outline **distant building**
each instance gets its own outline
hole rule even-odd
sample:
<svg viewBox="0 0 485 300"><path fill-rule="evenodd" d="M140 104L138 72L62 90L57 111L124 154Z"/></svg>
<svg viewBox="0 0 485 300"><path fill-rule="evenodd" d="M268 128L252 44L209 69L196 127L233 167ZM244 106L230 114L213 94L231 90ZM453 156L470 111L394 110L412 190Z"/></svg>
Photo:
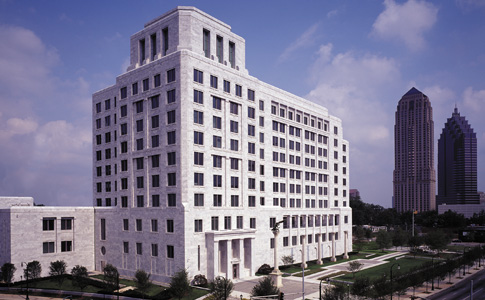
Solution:
<svg viewBox="0 0 485 300"><path fill-rule="evenodd" d="M360 197L360 193L358 189L350 189L349 192L349 194L351 198L354 197Z"/></svg>
<svg viewBox="0 0 485 300"><path fill-rule="evenodd" d="M434 128L432 107L429 98L417 89L413 87L400 99L395 116L395 167L393 177L393 207L399 212L414 210L419 211L426 211L436 209L435 195L436 191L436 177L434 166Z"/></svg>
<svg viewBox="0 0 485 300"><path fill-rule="evenodd" d="M476 134L468 123L464 116L461 116L456 107L453 114L446 122L438 142L438 187L437 204L480 204L480 197L477 191L477 141Z"/></svg>

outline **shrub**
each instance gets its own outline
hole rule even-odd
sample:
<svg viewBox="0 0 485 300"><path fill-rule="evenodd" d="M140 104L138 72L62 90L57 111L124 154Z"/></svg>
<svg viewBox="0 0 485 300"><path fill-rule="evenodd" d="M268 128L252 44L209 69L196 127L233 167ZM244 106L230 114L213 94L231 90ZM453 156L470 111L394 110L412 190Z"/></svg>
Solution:
<svg viewBox="0 0 485 300"><path fill-rule="evenodd" d="M200 287L207 287L208 285L208 281L204 275L200 274L199 274L195 276L192 282L192 285Z"/></svg>
<svg viewBox="0 0 485 300"><path fill-rule="evenodd" d="M270 274L273 270L273 268L267 264L264 264L258 269L257 273L261 274L266 275Z"/></svg>

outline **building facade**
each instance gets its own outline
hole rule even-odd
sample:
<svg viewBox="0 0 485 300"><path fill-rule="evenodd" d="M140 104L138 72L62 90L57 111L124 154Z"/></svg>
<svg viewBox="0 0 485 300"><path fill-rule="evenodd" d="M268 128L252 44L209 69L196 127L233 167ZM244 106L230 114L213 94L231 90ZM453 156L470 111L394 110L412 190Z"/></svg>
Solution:
<svg viewBox="0 0 485 300"><path fill-rule="evenodd" d="M393 206L398 212L411 211L427 211L436 209L436 176L434 166L434 128L432 107L429 98L417 89L413 87L400 99L395 116L395 167L393 177Z"/></svg>
<svg viewBox="0 0 485 300"><path fill-rule="evenodd" d="M32 197L0 197L0 265L9 262L15 265L16 269L14 276L15 281L21 280L26 263L36 260L40 262L42 269L42 276L48 276L50 263L61 259L66 262L68 272L76 265L83 265L89 270L94 270L94 207L54 207L34 206Z"/></svg>
<svg viewBox="0 0 485 300"><path fill-rule="evenodd" d="M449 117L438 140L438 188L437 205L448 204L480 204L480 198L477 189L477 141L476 134L468 123L464 116L461 116L456 107L450 119Z"/></svg>
<svg viewBox="0 0 485 300"><path fill-rule="evenodd" d="M142 30L132 36L130 43L131 63L126 72L117 77L114 85L93 94L93 182L95 214L96 270L108 263L115 265L123 275L133 275L137 269L145 269L155 280L169 281L174 272L186 268L191 276L204 273L209 280L219 275L232 279L252 276L264 262L272 265L274 243L278 243L280 255L293 255L296 260L302 260L301 251L303 244L307 260L338 255L351 251L351 211L348 198L349 176L349 144L343 137L341 120L330 115L327 109L265 83L250 75L245 66L245 40L232 32L230 26L193 7L179 7L145 24ZM285 221L281 228L278 241L274 241L271 227L280 220Z"/></svg>

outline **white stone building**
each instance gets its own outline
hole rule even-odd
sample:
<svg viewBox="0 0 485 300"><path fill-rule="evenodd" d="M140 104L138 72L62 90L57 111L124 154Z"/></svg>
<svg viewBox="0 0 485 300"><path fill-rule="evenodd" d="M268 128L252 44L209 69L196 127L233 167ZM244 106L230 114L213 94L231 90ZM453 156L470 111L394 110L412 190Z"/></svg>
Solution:
<svg viewBox="0 0 485 300"><path fill-rule="evenodd" d="M193 7L178 7L145 24L144 28L132 36L130 43L131 63L126 73L117 76L115 84L95 93L93 97L93 182L95 214L96 269L100 271L107 262L115 265L123 275L133 275L137 269L145 269L156 280L167 281L174 272L186 267L191 277L201 273L211 279L219 274L232 279L252 276L263 263L273 264L273 235L270 229L276 221L286 220L281 228L278 240L279 256L293 255L296 261L301 261L302 242L306 244L306 260L318 259L318 250L323 258L343 254L352 249L352 223L348 197L349 181L349 155L348 142L344 140L341 120L329 114L327 109L250 76L245 66L245 39L231 32L230 26Z"/></svg>
<svg viewBox="0 0 485 300"><path fill-rule="evenodd" d="M15 281L21 280L25 264L34 260L39 261L42 267L42 276L48 276L50 263L57 260L64 260L67 265L68 272L77 264L83 265L89 270L94 270L94 207L54 207L34 206L32 197L0 197L0 265L9 262L15 265L16 269L14 276Z"/></svg>

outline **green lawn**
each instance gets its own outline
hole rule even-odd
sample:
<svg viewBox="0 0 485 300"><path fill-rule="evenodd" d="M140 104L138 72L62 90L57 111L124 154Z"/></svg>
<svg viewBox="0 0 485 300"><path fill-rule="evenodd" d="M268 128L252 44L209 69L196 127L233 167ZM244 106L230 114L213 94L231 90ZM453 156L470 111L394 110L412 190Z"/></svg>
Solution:
<svg viewBox="0 0 485 300"><path fill-rule="evenodd" d="M34 283L29 283L29 288L50 289L58 290L75 291L81 291L81 289L77 286L73 286L72 281L72 280L66 278L61 286L59 286L58 282L54 280L45 278L47 279L45 279ZM82 291L85 292L95 293L101 290L101 288L96 286L88 285ZM25 282L22 286L22 287L26 287L26 286ZM14 284L14 286L19 286L21 285Z"/></svg>
<svg viewBox="0 0 485 300"><path fill-rule="evenodd" d="M181 299L184 300L193 300L208 294L209 292L209 291L196 288L192 288L191 291L191 293L183 298Z"/></svg>
<svg viewBox="0 0 485 300"><path fill-rule="evenodd" d="M341 256L337 257L337 261L336 262L332 262L325 260L323 265L316 265L316 261L312 261L308 263L308 268L305 269L305 275L310 275L322 271L327 267L332 265L350 261L357 259L364 259L367 254L365 253L359 253L357 254L351 255L350 254L349 259L345 260ZM297 270L291 275L298 277L302 277L301 267L297 268L295 266L294 270ZM289 272L285 270L284 272L291 273Z"/></svg>
<svg viewBox="0 0 485 300"><path fill-rule="evenodd" d="M136 286L136 285L135 281L126 279L120 278L120 282L119 280L120 285L125 286ZM103 280L104 276L100 274L99 275L95 275L91 276L90 277L98 279Z"/></svg>
<svg viewBox="0 0 485 300"><path fill-rule="evenodd" d="M372 280L376 279L383 275L390 276L390 269L391 265L398 262L400 266L400 270L397 270L397 264L393 269L393 277L395 278L401 274L409 273L412 269L430 261L429 259L425 259L415 258L417 259L409 258L403 258L396 260L394 258L389 260L389 263L370 268L360 271L355 274L355 278L362 277L366 277ZM337 278L340 280L349 281L353 281L354 279L351 273L348 273L344 275Z"/></svg>

